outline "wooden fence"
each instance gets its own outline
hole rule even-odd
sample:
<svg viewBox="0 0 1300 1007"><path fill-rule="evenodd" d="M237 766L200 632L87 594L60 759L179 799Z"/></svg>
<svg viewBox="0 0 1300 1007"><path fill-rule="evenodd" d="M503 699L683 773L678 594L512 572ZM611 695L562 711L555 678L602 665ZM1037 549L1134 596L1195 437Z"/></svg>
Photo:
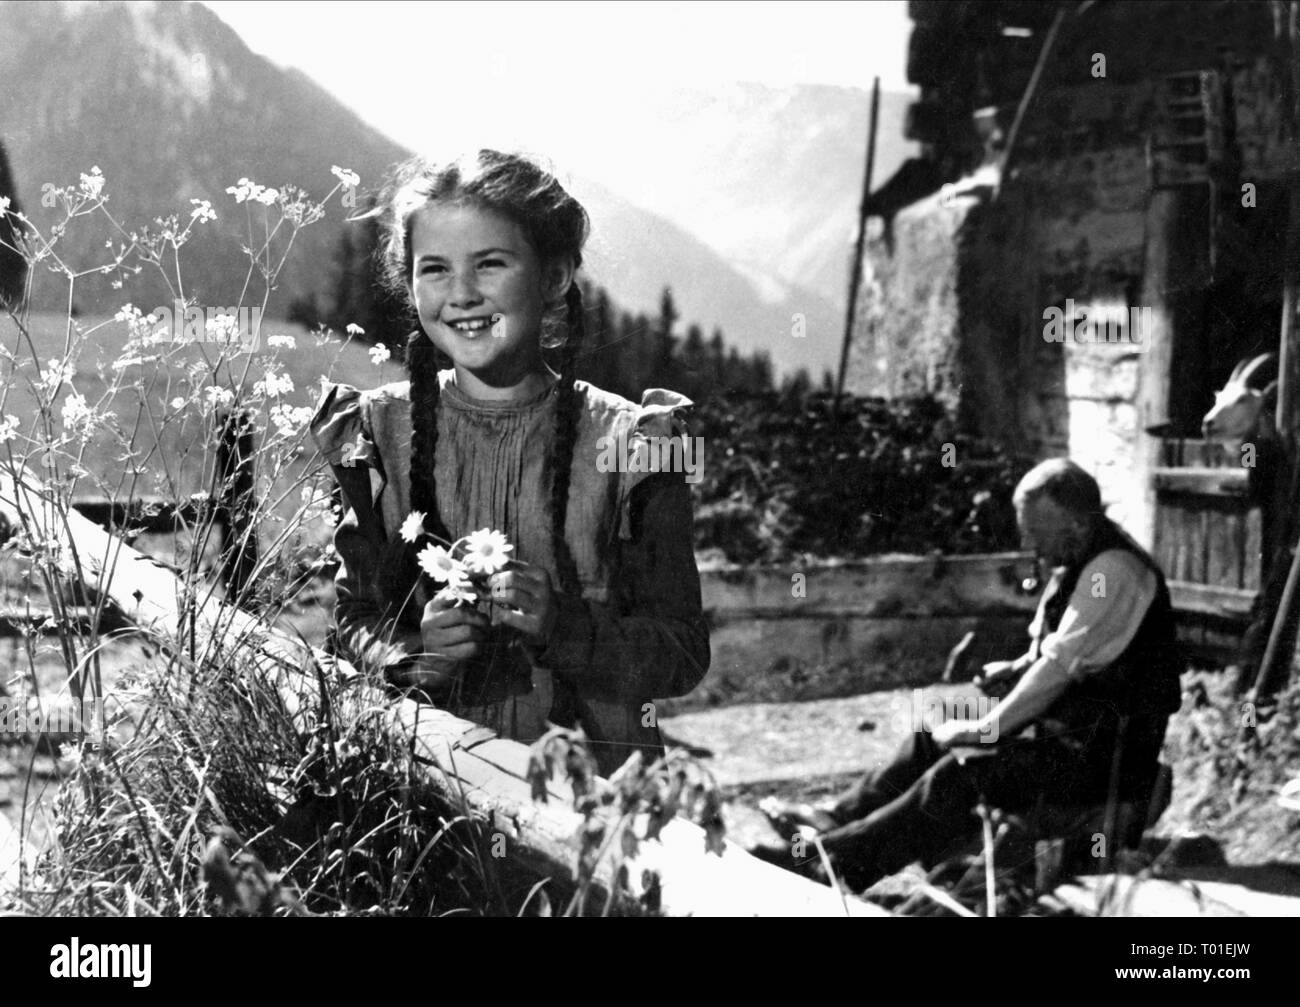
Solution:
<svg viewBox="0 0 1300 1007"><path fill-rule="evenodd" d="M0 511L20 526L25 519L56 546L60 575L140 628L156 631L162 638L180 639L181 633L246 640L250 650L249 670L265 675L279 690L304 731L314 727L316 667L334 660L209 593L185 607L186 589L177 577L75 510L63 514L33 476L0 471ZM393 700L344 666L339 668L362 704L385 704L393 715L392 728L410 755L412 771L453 806L465 808L478 825L504 834L513 860L561 883L574 876L578 858L577 837L585 819L573 809L573 795L566 783L551 780L546 803L535 802L527 772L529 749L483 727L408 699ZM658 841L641 841L638 854L625 862L634 887L646 870L658 877L660 909L669 915L775 915L888 916L887 911L757 860L729 841L721 855L707 852L704 830L689 821L677 818L664 828ZM594 887L608 891L615 883L615 865L608 855L595 866ZM71 561L73 544L82 563Z"/></svg>
<svg viewBox="0 0 1300 1007"><path fill-rule="evenodd" d="M709 676L690 696L666 702L666 712L741 702L783 702L839 697L892 688L933 684L941 675L949 650L971 630L978 632L971 656L973 662L1015 657L1027 647L1026 629L1036 606L1035 566L1030 553L1012 552L963 556L888 555L844 562L758 567L715 565L701 568L702 600L709 624L712 657Z"/></svg>
<svg viewBox="0 0 1300 1007"><path fill-rule="evenodd" d="M1261 509L1250 497L1248 472L1241 465L1230 465L1221 444L1189 439L1165 439L1161 446L1161 464L1153 473L1157 504L1152 555L1165 572L1175 610L1180 613L1179 640L1191 655L1221 660L1233 655L1256 598L1262 588L1262 559L1277 550L1277 542L1270 542Z"/></svg>

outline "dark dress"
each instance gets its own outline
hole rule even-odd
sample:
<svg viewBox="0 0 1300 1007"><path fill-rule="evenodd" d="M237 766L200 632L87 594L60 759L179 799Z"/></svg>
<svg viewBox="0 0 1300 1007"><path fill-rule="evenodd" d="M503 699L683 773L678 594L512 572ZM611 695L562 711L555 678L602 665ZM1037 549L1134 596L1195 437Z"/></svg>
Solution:
<svg viewBox="0 0 1300 1007"><path fill-rule="evenodd" d="M544 651L506 644L503 637L464 673L460 687L446 705L454 712L524 743L541 736L548 718L561 722L576 719L590 736L601 772L607 775L638 748L651 757L663 751L653 700L685 694L701 680L711 658L691 537L692 511L689 487L680 473L609 471L610 444L686 434L680 414L691 402L674 392L647 390L640 406L578 381L580 415L571 470L565 537L581 578L582 597L559 596L560 614L554 639ZM389 674L421 650L419 620L428 597L398 531L409 510L409 383L402 382L363 392L344 384L327 387L312 423L313 435L342 487L346 514L334 537L341 564L336 580L336 639L340 655L363 668ZM527 401L503 402L472 399L454 385L454 371L442 371L435 475L440 516L454 539L484 527L502 531L514 546L514 558L545 568L559 592L549 505L549 441L554 425L555 387Z"/></svg>

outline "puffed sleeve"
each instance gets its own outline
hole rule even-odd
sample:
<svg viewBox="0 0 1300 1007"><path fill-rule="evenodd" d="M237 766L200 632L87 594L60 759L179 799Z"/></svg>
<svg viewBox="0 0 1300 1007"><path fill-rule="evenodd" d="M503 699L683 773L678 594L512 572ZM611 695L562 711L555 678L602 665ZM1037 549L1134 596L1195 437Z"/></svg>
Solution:
<svg viewBox="0 0 1300 1007"><path fill-rule="evenodd" d="M362 392L346 384L327 385L310 426L315 442L332 469L343 495L344 515L334 533L334 545L341 562L336 576L335 640L340 656L361 668L393 679L398 671L412 663L422 647L418 618L413 618L410 605L403 606L405 596L395 574L402 569L403 542L387 534L380 511L374 505L375 488L383 484L383 466L371 437Z"/></svg>
<svg viewBox="0 0 1300 1007"><path fill-rule="evenodd" d="M677 392L659 388L646 390L634 416L628 439L630 453L642 452L647 459L661 453L661 444L675 441L681 445L681 455L675 454L676 447L670 443L669 460L681 459L679 480L687 483L698 482L703 460L701 447L690 438L685 414L694 402ZM625 471L620 474L619 507L619 534L621 539L632 538L632 502L638 487L656 474L646 466L637 466L635 471Z"/></svg>
<svg viewBox="0 0 1300 1007"><path fill-rule="evenodd" d="M560 617L556 623L556 634L541 655L544 663L580 683L584 695L612 702L681 696L696 687L710 664L710 645L693 545L693 508L690 485L697 480L703 458L698 441L689 442L682 457L684 471L632 472L622 473L616 570L607 604L559 595ZM690 438L682 412L693 403L670 390L647 390L629 436L629 444L662 445L651 437Z"/></svg>

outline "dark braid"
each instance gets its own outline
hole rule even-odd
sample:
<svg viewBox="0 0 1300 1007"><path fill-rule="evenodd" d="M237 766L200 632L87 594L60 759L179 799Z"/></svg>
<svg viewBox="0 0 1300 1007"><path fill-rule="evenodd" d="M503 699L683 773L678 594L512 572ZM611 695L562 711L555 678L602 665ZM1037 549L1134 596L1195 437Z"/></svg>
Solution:
<svg viewBox="0 0 1300 1007"><path fill-rule="evenodd" d="M561 352L561 370L558 385L554 432L551 449L552 495L551 505L554 551L560 589L564 594L581 596L581 582L576 565L565 538L570 476L577 434L577 425L580 406L575 385L576 363L585 332L583 300L580 287L575 278L565 296L568 334Z"/></svg>
<svg viewBox="0 0 1300 1007"><path fill-rule="evenodd" d="M408 336L407 358L410 378L411 456L409 472L411 510L425 512L425 530L445 540L449 537L438 512L436 488L435 465L438 434L437 419L440 396L437 349L423 331L417 329ZM425 544L417 539L416 550Z"/></svg>

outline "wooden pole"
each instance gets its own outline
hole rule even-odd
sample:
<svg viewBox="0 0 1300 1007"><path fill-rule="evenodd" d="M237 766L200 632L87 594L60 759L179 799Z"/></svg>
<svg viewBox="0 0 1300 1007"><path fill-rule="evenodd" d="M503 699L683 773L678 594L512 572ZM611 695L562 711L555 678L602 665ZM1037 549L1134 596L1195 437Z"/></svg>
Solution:
<svg viewBox="0 0 1300 1007"><path fill-rule="evenodd" d="M856 237L842 345L832 413L833 418L838 420L840 403L844 387L861 279L862 263L865 249L866 231L877 135L880 91L880 79L877 75L873 80L866 159L858 216Z"/></svg>
<svg viewBox="0 0 1300 1007"><path fill-rule="evenodd" d="M1296 478L1300 476L1300 346L1300 164L1290 164L1288 219L1282 266L1283 300L1279 354L1279 377L1276 425L1281 442L1283 470L1292 477L1282 480L1293 488L1286 503L1294 507ZM1300 549L1296 548L1294 515L1275 514L1272 518L1288 531L1271 563L1274 567L1291 558L1286 584L1273 620L1268 642L1251 695L1253 701L1269 696L1286 682L1294 655L1296 623L1300 621ZM1300 141L1300 2L1293 0L1283 11L1276 43L1274 66L1282 84L1289 74L1290 86L1281 89L1292 98L1291 107L1283 111L1292 145Z"/></svg>
<svg viewBox="0 0 1300 1007"><path fill-rule="evenodd" d="M216 516L222 528L222 543L221 578L230 598L239 600L240 604L250 607L253 600L247 593L258 558L258 544L253 519L256 509L255 484L255 441L252 423L244 410L231 410L222 420L216 455L217 490L214 495L218 502Z"/></svg>
<svg viewBox="0 0 1300 1007"><path fill-rule="evenodd" d="M1151 331L1148 335L1148 350L1142 360L1138 397L1139 429L1154 426L1168 420L1169 386L1172 370L1172 348L1177 308L1177 292L1174 288L1179 281L1180 249L1185 238L1181 233L1182 199L1178 189L1158 189L1151 193L1146 212L1143 256L1142 305L1151 307ZM1140 499L1138 513L1130 516L1128 529L1144 547L1150 549L1155 538L1156 502L1154 471L1161 463L1162 438L1151 435L1138 443L1135 475Z"/></svg>
<svg viewBox="0 0 1300 1007"><path fill-rule="evenodd" d="M1290 164L1288 221L1283 259L1283 302L1279 364L1279 381L1276 424L1290 455L1294 458L1295 446L1300 439L1300 164ZM1290 74L1292 103L1289 127L1292 144L1300 143L1300 2L1292 1L1286 26L1281 26L1285 36L1277 39L1277 55L1275 66L1280 77Z"/></svg>
<svg viewBox="0 0 1300 1007"><path fill-rule="evenodd" d="M1067 14L1066 8L1062 7L1057 10L1039 53L1029 81L1018 104L1016 113L1008 132L1000 161L997 184L999 191L1009 169L1013 153L1028 109L1055 44L1056 38ZM1082 4L1075 14L1082 13L1090 4Z"/></svg>

